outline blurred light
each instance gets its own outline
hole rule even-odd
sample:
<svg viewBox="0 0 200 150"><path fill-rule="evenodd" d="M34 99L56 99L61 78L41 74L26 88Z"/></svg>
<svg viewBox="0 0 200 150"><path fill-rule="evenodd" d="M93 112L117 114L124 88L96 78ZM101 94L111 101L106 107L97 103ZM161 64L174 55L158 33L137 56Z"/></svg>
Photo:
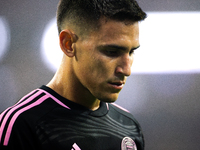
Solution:
<svg viewBox="0 0 200 150"><path fill-rule="evenodd" d="M137 52L136 50L135 58L132 69L132 73L189 73L200 72L200 16L200 12L157 12L153 13L148 13L148 17L145 21L140 23L140 41L141 47Z"/></svg>
<svg viewBox="0 0 200 150"><path fill-rule="evenodd" d="M197 18L200 18L200 12L149 12L146 20L140 23L140 43L141 47L135 52L134 61L132 68L132 73L185 73L200 72L200 20ZM42 42L42 51L45 62L54 72L57 69L60 63L62 56L62 52L59 47L58 41L58 37L56 25L56 20L54 19L50 21L45 30Z"/></svg>
<svg viewBox="0 0 200 150"><path fill-rule="evenodd" d="M0 65L0 94L1 98L0 103L0 112L1 112L7 108L15 103L16 103L16 97L18 97L17 93L19 88L19 84L15 84L17 83L15 79L16 79L16 74L15 74L13 66L5 65Z"/></svg>
<svg viewBox="0 0 200 150"><path fill-rule="evenodd" d="M0 16L0 61L6 53L7 50L8 52L8 47L10 43L10 30L8 24L8 23L4 17Z"/></svg>
<svg viewBox="0 0 200 150"><path fill-rule="evenodd" d="M43 34L42 42L41 44L42 48L41 50L43 59L45 63L52 71L56 71L60 64L62 58L62 54L63 54L59 46L58 32L57 30L56 19L52 19L47 25L45 30Z"/></svg>

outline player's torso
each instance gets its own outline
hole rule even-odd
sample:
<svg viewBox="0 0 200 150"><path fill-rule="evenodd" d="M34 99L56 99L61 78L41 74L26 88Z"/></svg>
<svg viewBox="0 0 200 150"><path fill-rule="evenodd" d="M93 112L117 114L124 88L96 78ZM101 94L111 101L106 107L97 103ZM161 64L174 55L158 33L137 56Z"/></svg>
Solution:
<svg viewBox="0 0 200 150"><path fill-rule="evenodd" d="M92 116L85 113L77 113L77 114L72 111L62 112L57 111L54 115L50 116L46 116L38 122L38 124L36 128L36 132L39 138L40 143L44 149L71 150L119 150L124 149L122 150L131 149L136 150L135 145L141 137L141 135L139 135L137 126L133 124L128 125L123 123L122 118L118 118L121 122L114 119L109 115L109 113L103 116Z"/></svg>

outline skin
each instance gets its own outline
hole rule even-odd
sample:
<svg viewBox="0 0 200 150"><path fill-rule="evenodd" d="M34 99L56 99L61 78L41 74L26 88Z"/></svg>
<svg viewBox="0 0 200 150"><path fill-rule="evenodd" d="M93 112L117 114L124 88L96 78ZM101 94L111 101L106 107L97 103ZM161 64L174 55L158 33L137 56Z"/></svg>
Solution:
<svg viewBox="0 0 200 150"><path fill-rule="evenodd" d="M139 27L138 22L131 23L127 24L126 23L113 20L109 20L103 17L100 21L101 25L100 29L93 31L89 32L86 36L80 36L71 28L66 26L65 30L62 31L59 36L60 44L61 49L64 53L63 59L60 67L54 77L47 86L51 88L59 94L67 99L84 106L92 110L95 110L99 108L100 101L109 102L113 102L117 100L119 93L123 87L125 83L127 78L131 73L131 68L133 61L133 51L139 47Z"/></svg>

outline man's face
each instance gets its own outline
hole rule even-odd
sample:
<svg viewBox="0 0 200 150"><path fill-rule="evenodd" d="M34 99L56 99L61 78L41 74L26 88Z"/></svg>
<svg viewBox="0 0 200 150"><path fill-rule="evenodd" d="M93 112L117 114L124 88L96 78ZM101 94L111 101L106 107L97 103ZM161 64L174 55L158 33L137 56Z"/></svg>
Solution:
<svg viewBox="0 0 200 150"><path fill-rule="evenodd" d="M101 27L98 31L94 31L86 37L83 38L79 37L79 40L74 44L75 52L75 57L73 61L73 65L74 73L79 83L83 90L99 100L107 102L114 102L118 97L118 95L125 83L127 78L131 73L131 68L133 61L133 51L139 47L139 27L138 22L131 24L126 25L125 23L111 20L105 21L105 19L101 19Z"/></svg>

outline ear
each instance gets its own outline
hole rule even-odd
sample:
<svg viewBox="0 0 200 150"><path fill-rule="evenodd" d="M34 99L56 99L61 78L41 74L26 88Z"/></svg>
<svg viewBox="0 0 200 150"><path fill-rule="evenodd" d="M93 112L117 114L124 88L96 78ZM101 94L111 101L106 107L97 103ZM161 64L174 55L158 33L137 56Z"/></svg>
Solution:
<svg viewBox="0 0 200 150"><path fill-rule="evenodd" d="M59 36L59 41L60 47L65 54L70 57L73 57L75 53L75 51L72 47L72 44L76 42L75 36L76 37L70 30L65 30L61 31L61 32Z"/></svg>

